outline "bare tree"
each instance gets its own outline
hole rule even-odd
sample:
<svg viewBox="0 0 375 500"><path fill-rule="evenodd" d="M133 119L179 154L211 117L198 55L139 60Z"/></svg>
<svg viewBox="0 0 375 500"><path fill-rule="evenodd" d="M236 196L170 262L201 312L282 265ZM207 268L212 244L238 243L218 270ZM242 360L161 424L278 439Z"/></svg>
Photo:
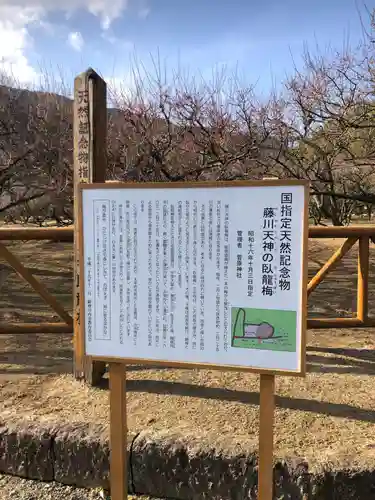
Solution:
<svg viewBox="0 0 375 500"><path fill-rule="evenodd" d="M114 99L118 111L112 117L112 125L116 121L123 124L117 131L117 137L112 137L109 155L112 175L120 179L177 181L207 179L233 179L239 177L251 177L262 176L255 160L260 150L260 144L266 140L267 136L261 136L252 115L257 113L252 88L240 88L235 77L229 80L226 74L219 75L215 82L209 83L203 81L198 84L192 80L185 80L178 74L170 84L165 82L157 70L155 76L139 74L139 67L135 73L135 85L132 92L117 92Z"/></svg>
<svg viewBox="0 0 375 500"><path fill-rule="evenodd" d="M10 220L43 221L47 215L58 220L63 219L70 213L72 174L71 164L72 160L72 111L71 102L62 96L47 92L34 92L14 86L0 85L0 214ZM4 83L11 83L9 78L3 78Z"/></svg>
<svg viewBox="0 0 375 500"><path fill-rule="evenodd" d="M371 206L375 201L375 179L374 175L375 153L374 103L373 94L374 84L372 62L372 48L370 44L365 44L355 54L348 51L336 53L331 57L319 55L313 57L306 49L304 56L304 72L297 71L286 83L282 97L273 97L264 124L273 138L263 161L263 165L279 175L295 178L308 179L311 183L313 196L312 213L315 220L322 217L330 219L334 225L342 225L350 222L352 216L360 206Z"/></svg>
<svg viewBox="0 0 375 500"><path fill-rule="evenodd" d="M167 180L255 178L270 174L280 177L307 179L311 182L312 194L311 215L318 224L328 218L335 225L349 224L353 216L365 211L370 215L375 201L374 156L375 150L372 51L372 46L366 43L356 53L348 50L327 55L312 56L307 49L304 54L305 67L303 71L298 71L286 82L281 95L272 95L268 101L258 101L251 87L241 86L234 75L218 75L214 83L186 81L177 76L169 85L164 79L157 65L156 78L136 72L134 92L117 95L118 119L123 125L116 138L116 147L111 148L113 175L122 179L147 180Z"/></svg>

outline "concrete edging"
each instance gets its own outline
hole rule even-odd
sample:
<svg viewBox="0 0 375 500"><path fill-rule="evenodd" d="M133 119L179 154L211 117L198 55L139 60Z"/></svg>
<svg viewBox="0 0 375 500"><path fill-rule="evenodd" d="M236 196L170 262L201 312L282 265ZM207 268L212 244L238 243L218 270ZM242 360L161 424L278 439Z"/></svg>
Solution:
<svg viewBox="0 0 375 500"><path fill-rule="evenodd" d="M129 492L185 500L205 499L228 500L256 499L257 469L257 458L255 454L239 454L201 447L198 439L193 441L165 433L153 434L146 431L129 438ZM60 427L26 422L9 424L2 422L0 426L0 472L25 478L46 481L55 481L63 484L85 487L101 487L108 489L109 458L108 430L100 425L76 424L64 425ZM306 462L297 459L275 462L275 498L285 500L369 500L375 497L375 470L334 470L326 468L316 472L310 472Z"/></svg>

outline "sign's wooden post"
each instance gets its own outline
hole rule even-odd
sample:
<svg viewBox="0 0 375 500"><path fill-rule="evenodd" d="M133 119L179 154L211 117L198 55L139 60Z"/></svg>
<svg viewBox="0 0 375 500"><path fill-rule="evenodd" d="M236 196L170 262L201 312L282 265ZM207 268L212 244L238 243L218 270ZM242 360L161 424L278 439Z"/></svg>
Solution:
<svg viewBox="0 0 375 500"><path fill-rule="evenodd" d="M275 399L274 395L275 375L262 374L260 377L260 411L259 434L259 457L258 480L258 496L259 500L273 500L273 442L274 420Z"/></svg>
<svg viewBox="0 0 375 500"><path fill-rule="evenodd" d="M109 363L110 390L110 488L111 500L123 500L127 498L127 436L126 398L126 366L121 363Z"/></svg>
<svg viewBox="0 0 375 500"><path fill-rule="evenodd" d="M82 344L80 322L80 270L79 227L78 223L79 213L77 200L79 183L89 183L104 182L106 175L106 145L107 123L106 84L92 68L77 76L74 82L74 173L73 177L74 187L74 287L73 293L74 301L73 311L74 317L74 374L77 379L84 379L89 385L97 385L105 371L105 363L98 361L93 361L86 359L82 350Z"/></svg>

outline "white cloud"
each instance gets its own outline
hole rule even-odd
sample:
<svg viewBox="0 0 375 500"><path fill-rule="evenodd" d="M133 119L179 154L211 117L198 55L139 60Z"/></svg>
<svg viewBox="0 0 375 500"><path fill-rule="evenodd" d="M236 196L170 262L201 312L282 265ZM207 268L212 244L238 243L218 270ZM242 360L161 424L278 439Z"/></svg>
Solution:
<svg viewBox="0 0 375 500"><path fill-rule="evenodd" d="M75 3L83 3L83 8L86 7L89 12L101 19L101 25L104 30L108 29L114 20L121 16L122 12L127 8L128 4L128 0L69 0Z"/></svg>
<svg viewBox="0 0 375 500"><path fill-rule="evenodd" d="M27 24L31 23L37 20L39 14L37 10L29 9L22 9L10 6L2 6L0 3L0 68L8 75L12 75L13 79L22 83L29 82L34 79L36 75L35 71L28 61L25 55L25 50L33 45L26 28Z"/></svg>
<svg viewBox="0 0 375 500"><path fill-rule="evenodd" d="M32 45L32 39L29 34L28 28L33 24L42 27L48 13L56 11L62 12L69 16L79 9L84 9L100 19L102 30L108 30L114 20L121 16L122 12L127 8L128 0L64 0L63 4L58 0L0 0L0 70L13 75L14 79L20 83L34 83L39 76L38 72L30 63L27 58L26 52ZM78 32L70 35L69 41L73 48L80 51L83 41Z"/></svg>
<svg viewBox="0 0 375 500"><path fill-rule="evenodd" d="M117 19L128 6L128 0L64 0L63 5L60 0L0 0L0 10L4 7L8 9L12 7L18 9L22 12L26 10L30 10L39 11L40 16L49 12L58 11L62 11L69 15L80 9L86 10L99 18L100 18L103 29L108 29L113 20Z"/></svg>
<svg viewBox="0 0 375 500"><path fill-rule="evenodd" d="M81 33L79 32L70 32L68 36L68 43L75 51L79 52L82 50L84 43L83 37Z"/></svg>

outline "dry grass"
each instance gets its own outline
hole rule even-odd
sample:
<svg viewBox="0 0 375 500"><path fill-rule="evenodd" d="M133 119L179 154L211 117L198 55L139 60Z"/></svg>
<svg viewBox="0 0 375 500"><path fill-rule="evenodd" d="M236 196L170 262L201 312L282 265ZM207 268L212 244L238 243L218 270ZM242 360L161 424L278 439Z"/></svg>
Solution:
<svg viewBox="0 0 375 500"><path fill-rule="evenodd" d="M284 377L277 378L277 404L275 438L276 455L281 456L297 456L307 458L312 465L324 462L362 467L374 467L375 394L373 388L375 370L374 331L362 330L310 331L308 337L308 376L303 380ZM257 449L258 431L258 377L228 372L161 369L145 369L141 367L130 367L128 375L128 424L131 432L148 429L155 432L178 433L200 439L203 443L230 448L252 450ZM23 419L28 418L45 422L68 421L84 421L108 424L108 393L104 383L102 389L94 389L82 386L70 375L72 367L72 348L70 335L0 336L0 418ZM71 307L72 278L71 273L71 245L40 242L12 246L14 250L30 268L35 266L36 274L67 308ZM334 272L310 297L309 316L351 316L356 310L356 255L355 247ZM45 305L15 275L10 275L3 287L0 305L0 320L8 318L14 321L38 321L55 320ZM310 271L311 275L323 264L341 242L332 240L315 240L310 244ZM371 275L375 269L375 258L371 252ZM374 284L370 285L370 298L374 295Z"/></svg>

